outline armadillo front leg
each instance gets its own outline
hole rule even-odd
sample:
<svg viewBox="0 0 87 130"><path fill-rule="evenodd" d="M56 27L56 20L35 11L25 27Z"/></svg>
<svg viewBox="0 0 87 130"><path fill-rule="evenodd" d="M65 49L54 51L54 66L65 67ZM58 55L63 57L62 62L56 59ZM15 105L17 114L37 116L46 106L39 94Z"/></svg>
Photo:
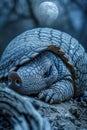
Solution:
<svg viewBox="0 0 87 130"><path fill-rule="evenodd" d="M71 98L74 94L74 91L72 82L68 80L63 80L59 81L55 83L51 86L50 87L49 89L41 91L39 94L39 98L42 99L43 99L47 102L52 103L59 103L66 100Z"/></svg>

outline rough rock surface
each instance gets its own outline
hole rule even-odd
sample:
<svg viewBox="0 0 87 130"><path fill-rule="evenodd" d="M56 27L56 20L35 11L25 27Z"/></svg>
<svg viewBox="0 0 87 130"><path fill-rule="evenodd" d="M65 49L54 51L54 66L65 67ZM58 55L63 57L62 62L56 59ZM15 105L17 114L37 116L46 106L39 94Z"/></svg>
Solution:
<svg viewBox="0 0 87 130"><path fill-rule="evenodd" d="M37 98L36 100L32 98L33 99L30 98L28 99L31 99L31 101L33 101L34 106L36 106L38 111L39 111L40 114L48 118L49 121L51 125L51 129L54 130L87 130L87 105L86 103L82 101L80 102L76 101L76 99L71 99L70 101L61 103L62 104L56 104L50 105L40 101L39 102Z"/></svg>
<svg viewBox="0 0 87 130"><path fill-rule="evenodd" d="M14 90L10 90L7 88L1 88L0 86L0 115L1 115L2 111L2 108L9 108L6 104L6 98L10 99L7 102L10 101L9 104L9 106L12 105L13 97L11 100L11 95L14 95L15 94L17 104L18 106L14 106L15 108L17 107L17 109L17 110L15 109L15 111L16 114L19 114L12 117L16 120L17 117L17 120L18 119L16 123L19 125L13 125L20 130L24 129L22 130L32 130L27 128L27 122L29 125L30 120L30 118L28 118L28 111L30 114L30 109L28 108L32 108L30 101L34 106L35 108L41 115L49 120L51 126L51 130L83 130L87 130L87 104L84 103L86 102L79 102L75 100L77 99L71 99L70 101L59 104L56 104L50 105L39 100L38 99L37 97L30 97L20 96L20 95L12 91ZM12 125L8 126L8 120L6 120L8 118L9 120L9 116L7 115L6 114L5 122L4 127L6 127L2 129L7 130L9 130L9 126L10 128L10 130L11 130L14 129L10 126ZM9 115L14 114L12 112L14 109L10 107L10 110L11 111L4 109L3 112L4 113L6 113L6 111ZM39 124L40 125L43 120L40 115L39 118L37 120ZM46 125L43 126L46 126L46 130L50 130L49 128L50 128L49 124L46 124L45 123L47 122L43 123ZM23 103L24 101L24 106L23 104L18 103L18 101L20 97L21 97L20 101ZM3 120L3 116L1 116L0 117L0 123L2 123L1 121ZM6 91L11 92L11 94L10 93L10 97L8 93L6 95ZM38 128L34 130L37 130L43 130L38 127ZM22 107L21 109L19 108L18 110L18 107L19 106L21 106L22 105ZM27 105L29 105L30 106L26 108ZM33 126L33 130L35 129L34 128ZM35 115L34 118L36 118ZM34 112L33 109L32 111ZM19 121L21 120L22 122ZM44 130L45 130L45 128L43 129ZM21 126L20 124L21 122ZM36 113L37 115L37 112Z"/></svg>

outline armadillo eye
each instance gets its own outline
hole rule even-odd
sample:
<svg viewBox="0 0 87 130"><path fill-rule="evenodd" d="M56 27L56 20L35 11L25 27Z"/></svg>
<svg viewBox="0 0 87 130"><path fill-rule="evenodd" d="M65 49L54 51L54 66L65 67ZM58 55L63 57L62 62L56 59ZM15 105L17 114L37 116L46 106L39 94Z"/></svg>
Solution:
<svg viewBox="0 0 87 130"><path fill-rule="evenodd" d="M44 78L49 77L51 73L52 69L52 66L50 66L50 67L44 74Z"/></svg>

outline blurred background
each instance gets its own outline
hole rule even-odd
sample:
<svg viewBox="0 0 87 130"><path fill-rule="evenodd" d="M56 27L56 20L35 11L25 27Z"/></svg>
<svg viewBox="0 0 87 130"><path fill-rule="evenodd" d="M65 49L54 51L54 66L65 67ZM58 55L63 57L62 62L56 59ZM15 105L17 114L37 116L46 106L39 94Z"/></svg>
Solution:
<svg viewBox="0 0 87 130"><path fill-rule="evenodd" d="M87 0L0 0L0 58L5 48L10 41L15 37L25 31L31 29L38 27L49 27L53 28L58 29L67 33L71 35L77 39L85 48L86 52L87 50Z"/></svg>

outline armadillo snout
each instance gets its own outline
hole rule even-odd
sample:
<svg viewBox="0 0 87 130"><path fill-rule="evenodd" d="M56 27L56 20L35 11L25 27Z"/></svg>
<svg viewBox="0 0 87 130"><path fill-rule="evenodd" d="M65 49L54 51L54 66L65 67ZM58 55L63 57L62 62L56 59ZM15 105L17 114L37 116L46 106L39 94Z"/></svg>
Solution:
<svg viewBox="0 0 87 130"><path fill-rule="evenodd" d="M18 72L12 71L10 73L9 71L8 78L8 87L14 89L18 87L20 87L20 86L22 82L21 78L20 77L17 73Z"/></svg>

